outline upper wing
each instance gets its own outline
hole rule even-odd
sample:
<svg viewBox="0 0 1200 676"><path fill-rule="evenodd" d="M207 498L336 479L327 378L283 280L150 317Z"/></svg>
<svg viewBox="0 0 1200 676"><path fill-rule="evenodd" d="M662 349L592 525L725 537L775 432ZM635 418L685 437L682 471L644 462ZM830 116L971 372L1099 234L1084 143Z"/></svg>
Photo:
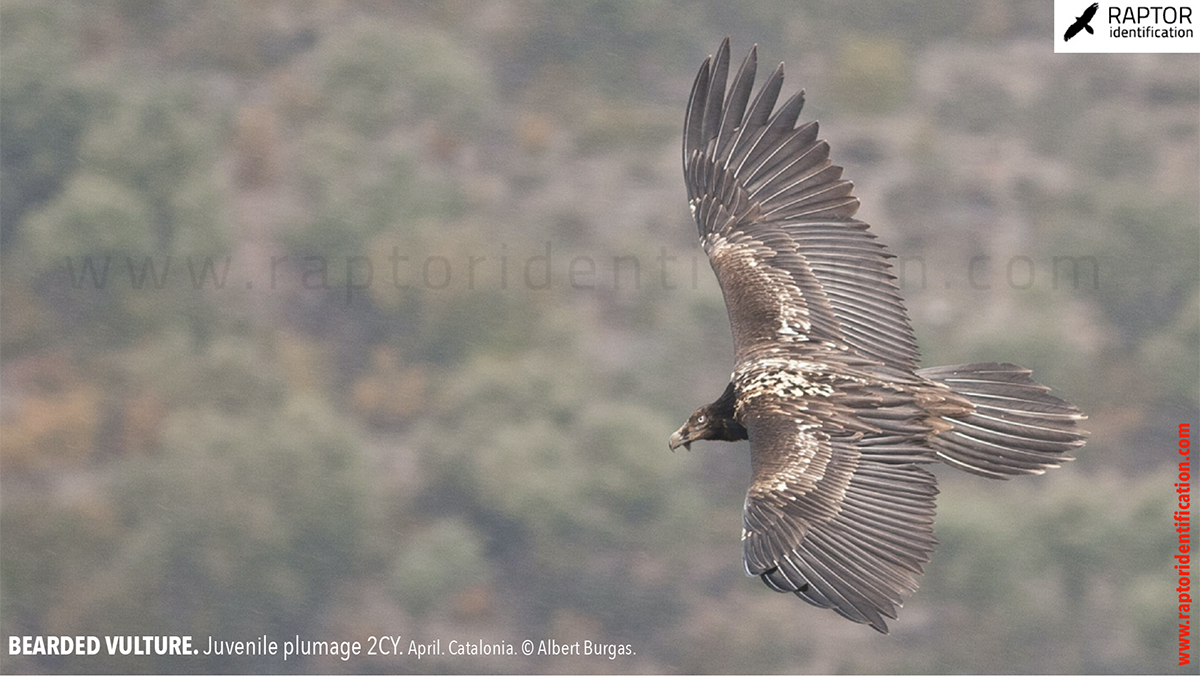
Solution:
<svg viewBox="0 0 1200 676"><path fill-rule="evenodd" d="M751 101L756 65L756 48L751 50L725 93L729 67L729 42L726 38L716 56L705 61L693 86L684 128L684 169L689 199L702 241L725 295L739 358L761 346L803 349L810 343L830 343L907 372L916 366L917 352L911 328L887 261L889 256L863 223L851 218L859 206L850 182L841 179L842 168L830 164L828 144L818 139L816 122L795 126L804 101L802 91L774 110L784 77L781 63Z"/></svg>

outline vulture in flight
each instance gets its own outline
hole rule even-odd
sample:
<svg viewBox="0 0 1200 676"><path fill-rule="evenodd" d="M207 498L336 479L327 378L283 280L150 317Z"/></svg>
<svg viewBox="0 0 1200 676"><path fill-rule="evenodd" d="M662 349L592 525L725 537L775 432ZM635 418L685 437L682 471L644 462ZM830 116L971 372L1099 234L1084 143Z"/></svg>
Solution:
<svg viewBox="0 0 1200 676"><path fill-rule="evenodd" d="M744 503L742 540L745 571L779 592L787 592L884 633L905 597L917 589L917 580L934 547L935 477L920 465L939 461L992 479L1040 473L1065 461L1084 441L1080 412L1031 379L1030 371L1011 364L989 363L917 369L918 350L888 259L892 257L855 215L860 205L812 121L796 124L804 101L803 90L776 107L784 77L781 63L755 94L756 47L751 50L729 83L729 39L701 67L692 90L684 123L683 164L691 212L726 301L737 359L729 384L715 402L699 408L670 439L671 450L702 439L751 442L752 481Z"/></svg>

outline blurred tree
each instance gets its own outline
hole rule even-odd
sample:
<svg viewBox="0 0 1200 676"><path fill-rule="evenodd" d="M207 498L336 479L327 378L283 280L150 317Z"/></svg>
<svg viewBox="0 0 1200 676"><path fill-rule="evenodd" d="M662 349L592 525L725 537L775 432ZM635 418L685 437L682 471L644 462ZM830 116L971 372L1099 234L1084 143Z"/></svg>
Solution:
<svg viewBox="0 0 1200 676"><path fill-rule="evenodd" d="M611 628L648 630L678 612L670 563L646 578L632 573L639 556L652 551L657 558L684 560L688 548L674 534L697 529L698 496L683 477L675 457L663 450L662 432L669 424L651 409L613 401L614 393L603 394L594 374L564 378L554 360L527 357L520 359L479 358L467 364L436 397L436 412L418 438L429 479L427 491L435 503L483 524L507 524L503 530L490 529L489 553L506 564L505 574L525 578L521 583L534 607L570 607L597 618Z"/></svg>
<svg viewBox="0 0 1200 676"><path fill-rule="evenodd" d="M1090 672L1101 670L1155 670L1172 668L1173 658L1165 643L1171 633L1170 614L1162 612L1162 602L1144 590L1168 588L1172 571L1165 563L1173 549L1173 534L1157 525L1169 511L1170 499L1161 486L1171 486L1166 472L1156 472L1130 482L1116 474L1085 475L1074 465L1045 477L987 485L967 478L943 483L936 533L941 543L923 581L921 593L941 608L929 630L950 635L968 630L975 638L968 643L951 642L919 668L942 672L972 672L1003 664L1015 671L1040 670ZM1153 643L1136 642L1117 649L1112 642L1132 639L1124 628L1143 625L1153 622ZM1123 602L1115 599L1116 589L1128 590ZM968 616L975 624L967 630L962 624Z"/></svg>
<svg viewBox="0 0 1200 676"><path fill-rule="evenodd" d="M278 370L258 351L227 341L184 362L186 390L175 395L194 398L168 417L158 456L125 458L116 466L102 513L113 515L105 547L90 551L86 538L70 545L84 548L68 568L45 561L41 573L33 577L32 556L58 557L62 548L34 547L36 539L51 536L37 530L20 535L6 528L5 589L23 588L20 598L41 598L41 614L22 618L43 632L75 635L103 626L113 635L182 634L246 639L266 633L275 637L310 633L321 625L322 609L332 601L339 583L363 574L373 559L366 539L376 514L355 437L320 398L311 394L288 395L280 391ZM215 655L190 664L189 669L214 670L277 668L275 661ZM68 663L89 670L144 670L147 659L117 656L110 659L82 657ZM30 508L46 504L46 497L25 496L20 503ZM60 515L64 525L82 517L69 510ZM156 670L173 670L171 658L163 657Z"/></svg>
<svg viewBox="0 0 1200 676"><path fill-rule="evenodd" d="M82 153L83 167L139 195L149 209L151 234L142 245L157 253L198 256L218 254L228 250L230 232L222 217L213 167L216 159L217 130L210 117L202 110L195 92L167 81L147 92L131 85L111 115L94 125L86 140Z"/></svg>
<svg viewBox="0 0 1200 676"><path fill-rule="evenodd" d="M426 527L409 534L403 541L392 570L392 588L401 604L418 616L428 612L437 604L443 604L457 592L478 585L489 584L489 564L481 533L460 518L451 517L435 521Z"/></svg>
<svg viewBox="0 0 1200 676"><path fill-rule="evenodd" d="M0 104L5 112L0 118L0 250L7 253L15 242L19 224L26 211L53 197L78 165L81 141L89 123L95 96L71 77L72 44L67 9L57 4L6 3L0 10L0 58L4 63L4 77L0 79Z"/></svg>
<svg viewBox="0 0 1200 676"><path fill-rule="evenodd" d="M833 71L830 78L831 93L846 111L854 113L885 113L891 111L904 102L905 98L911 90L910 81L912 76L904 49L899 42L875 35L846 37L843 41L833 62Z"/></svg>

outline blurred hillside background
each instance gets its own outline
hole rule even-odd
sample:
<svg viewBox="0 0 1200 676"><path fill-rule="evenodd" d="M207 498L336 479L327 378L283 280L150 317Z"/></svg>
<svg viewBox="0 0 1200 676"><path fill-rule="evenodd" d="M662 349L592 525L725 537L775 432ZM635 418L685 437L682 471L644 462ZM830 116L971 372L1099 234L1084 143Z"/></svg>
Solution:
<svg viewBox="0 0 1200 676"><path fill-rule="evenodd" d="M4 671L955 672L1174 672L1173 465L1176 426L1200 416L1200 59L1195 55L1053 55L1051 3L1035 1L841 3L531 2L33 2L0 3L1 372L0 631L5 635L192 634L197 640L295 636L332 641L398 634L417 641L550 639L633 645L635 657L317 658L3 657ZM684 107L697 67L730 34L736 62L757 41L761 72L787 60L786 92L808 90L804 119L817 119L863 202L860 214L893 250L926 365L992 360L1020 363L1090 415L1091 439L1076 461L1045 476L995 483L940 468L939 551L886 638L742 576L739 535L749 448L708 442L672 455L665 440L693 409L720 394L733 363L727 315L686 209L679 150Z"/></svg>

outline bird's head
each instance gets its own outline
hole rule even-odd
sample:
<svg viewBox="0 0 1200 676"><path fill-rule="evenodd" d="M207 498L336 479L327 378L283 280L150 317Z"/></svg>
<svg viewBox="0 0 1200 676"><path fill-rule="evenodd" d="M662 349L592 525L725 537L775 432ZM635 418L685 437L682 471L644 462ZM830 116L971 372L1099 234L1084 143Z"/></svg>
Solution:
<svg viewBox="0 0 1200 676"><path fill-rule="evenodd" d="M669 440L669 448L673 451L682 445L689 451L691 442L701 439L710 439L713 432L713 417L710 410L711 406L704 406L693 413L685 424L672 434Z"/></svg>
<svg viewBox="0 0 1200 676"><path fill-rule="evenodd" d="M710 404L700 408L690 416L687 422L671 435L669 442L669 446L672 451L682 446L689 450L691 442L702 439L715 440L734 441L747 438L746 431L744 427L730 416L724 415L717 409L715 404Z"/></svg>

